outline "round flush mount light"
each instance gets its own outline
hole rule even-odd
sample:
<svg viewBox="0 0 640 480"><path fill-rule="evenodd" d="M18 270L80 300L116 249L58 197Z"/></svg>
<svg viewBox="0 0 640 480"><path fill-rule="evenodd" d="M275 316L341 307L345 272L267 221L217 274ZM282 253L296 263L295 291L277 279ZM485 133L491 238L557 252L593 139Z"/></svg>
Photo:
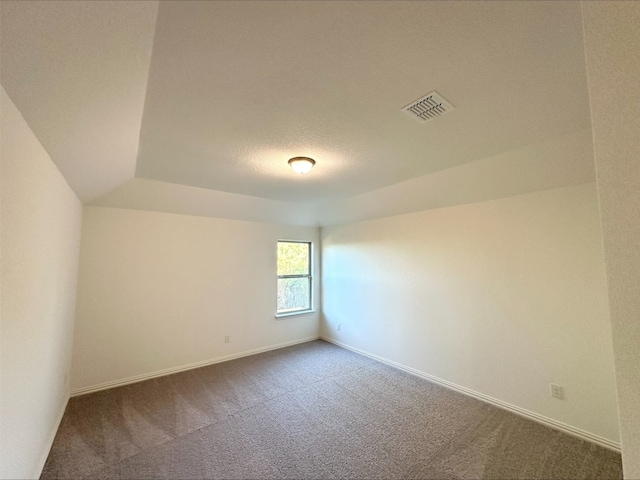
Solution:
<svg viewBox="0 0 640 480"><path fill-rule="evenodd" d="M309 172L312 169L316 162L312 159L308 157L294 157L289 160L288 163L294 171L300 174L304 174Z"/></svg>

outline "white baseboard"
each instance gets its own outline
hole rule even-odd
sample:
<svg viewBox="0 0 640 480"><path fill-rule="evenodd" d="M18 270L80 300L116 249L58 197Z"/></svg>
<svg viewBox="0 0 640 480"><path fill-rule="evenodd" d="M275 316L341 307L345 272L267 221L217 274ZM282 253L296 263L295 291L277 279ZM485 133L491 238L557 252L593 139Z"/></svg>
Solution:
<svg viewBox="0 0 640 480"><path fill-rule="evenodd" d="M42 454L39 462L36 468L35 474L31 478L40 478L50 452L54 442L56 435L58 431L68 403L70 397L67 397L58 413L56 421L54 427L50 433L45 449Z"/></svg>
<svg viewBox="0 0 640 480"><path fill-rule="evenodd" d="M401 364L351 346L329 337L321 335L321 339L391 366L422 378L434 383L466 395L477 399L549 427L620 453L621 449L620 443L608 439L591 433L528 410L450 382Z"/></svg>
<svg viewBox="0 0 640 480"><path fill-rule="evenodd" d="M147 380L197 368L227 361L268 351L282 348L319 339L319 336L311 336L300 339L250 350L189 364L125 378L73 390L71 393L71 397L82 395Z"/></svg>

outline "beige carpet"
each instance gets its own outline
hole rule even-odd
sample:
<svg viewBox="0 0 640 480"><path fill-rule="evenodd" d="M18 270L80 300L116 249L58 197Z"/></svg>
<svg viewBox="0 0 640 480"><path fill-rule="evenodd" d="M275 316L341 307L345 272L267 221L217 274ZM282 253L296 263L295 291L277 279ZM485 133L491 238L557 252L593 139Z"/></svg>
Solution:
<svg viewBox="0 0 640 480"><path fill-rule="evenodd" d="M41 478L152 479L229 478L256 479L279 478L414 478L593 479L622 478L620 455L540 425L325 342L316 341L71 399Z"/></svg>

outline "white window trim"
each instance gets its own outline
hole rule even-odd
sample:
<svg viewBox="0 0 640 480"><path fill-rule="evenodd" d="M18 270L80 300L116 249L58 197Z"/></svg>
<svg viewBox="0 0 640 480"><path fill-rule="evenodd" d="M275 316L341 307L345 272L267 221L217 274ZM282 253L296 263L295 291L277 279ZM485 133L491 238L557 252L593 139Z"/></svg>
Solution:
<svg viewBox="0 0 640 480"><path fill-rule="evenodd" d="M313 309L308 309L310 310L300 310L291 312L281 313L275 315L275 318L281 318L295 316L309 314L317 313L317 310Z"/></svg>

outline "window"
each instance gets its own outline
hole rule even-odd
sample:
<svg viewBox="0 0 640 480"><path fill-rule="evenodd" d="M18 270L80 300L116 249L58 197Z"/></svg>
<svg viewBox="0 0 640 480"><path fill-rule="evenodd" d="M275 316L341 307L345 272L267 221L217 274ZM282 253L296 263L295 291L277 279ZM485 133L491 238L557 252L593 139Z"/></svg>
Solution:
<svg viewBox="0 0 640 480"><path fill-rule="evenodd" d="M311 265L311 242L278 241L277 264L277 315L284 315L308 311L312 310L312 288Z"/></svg>

